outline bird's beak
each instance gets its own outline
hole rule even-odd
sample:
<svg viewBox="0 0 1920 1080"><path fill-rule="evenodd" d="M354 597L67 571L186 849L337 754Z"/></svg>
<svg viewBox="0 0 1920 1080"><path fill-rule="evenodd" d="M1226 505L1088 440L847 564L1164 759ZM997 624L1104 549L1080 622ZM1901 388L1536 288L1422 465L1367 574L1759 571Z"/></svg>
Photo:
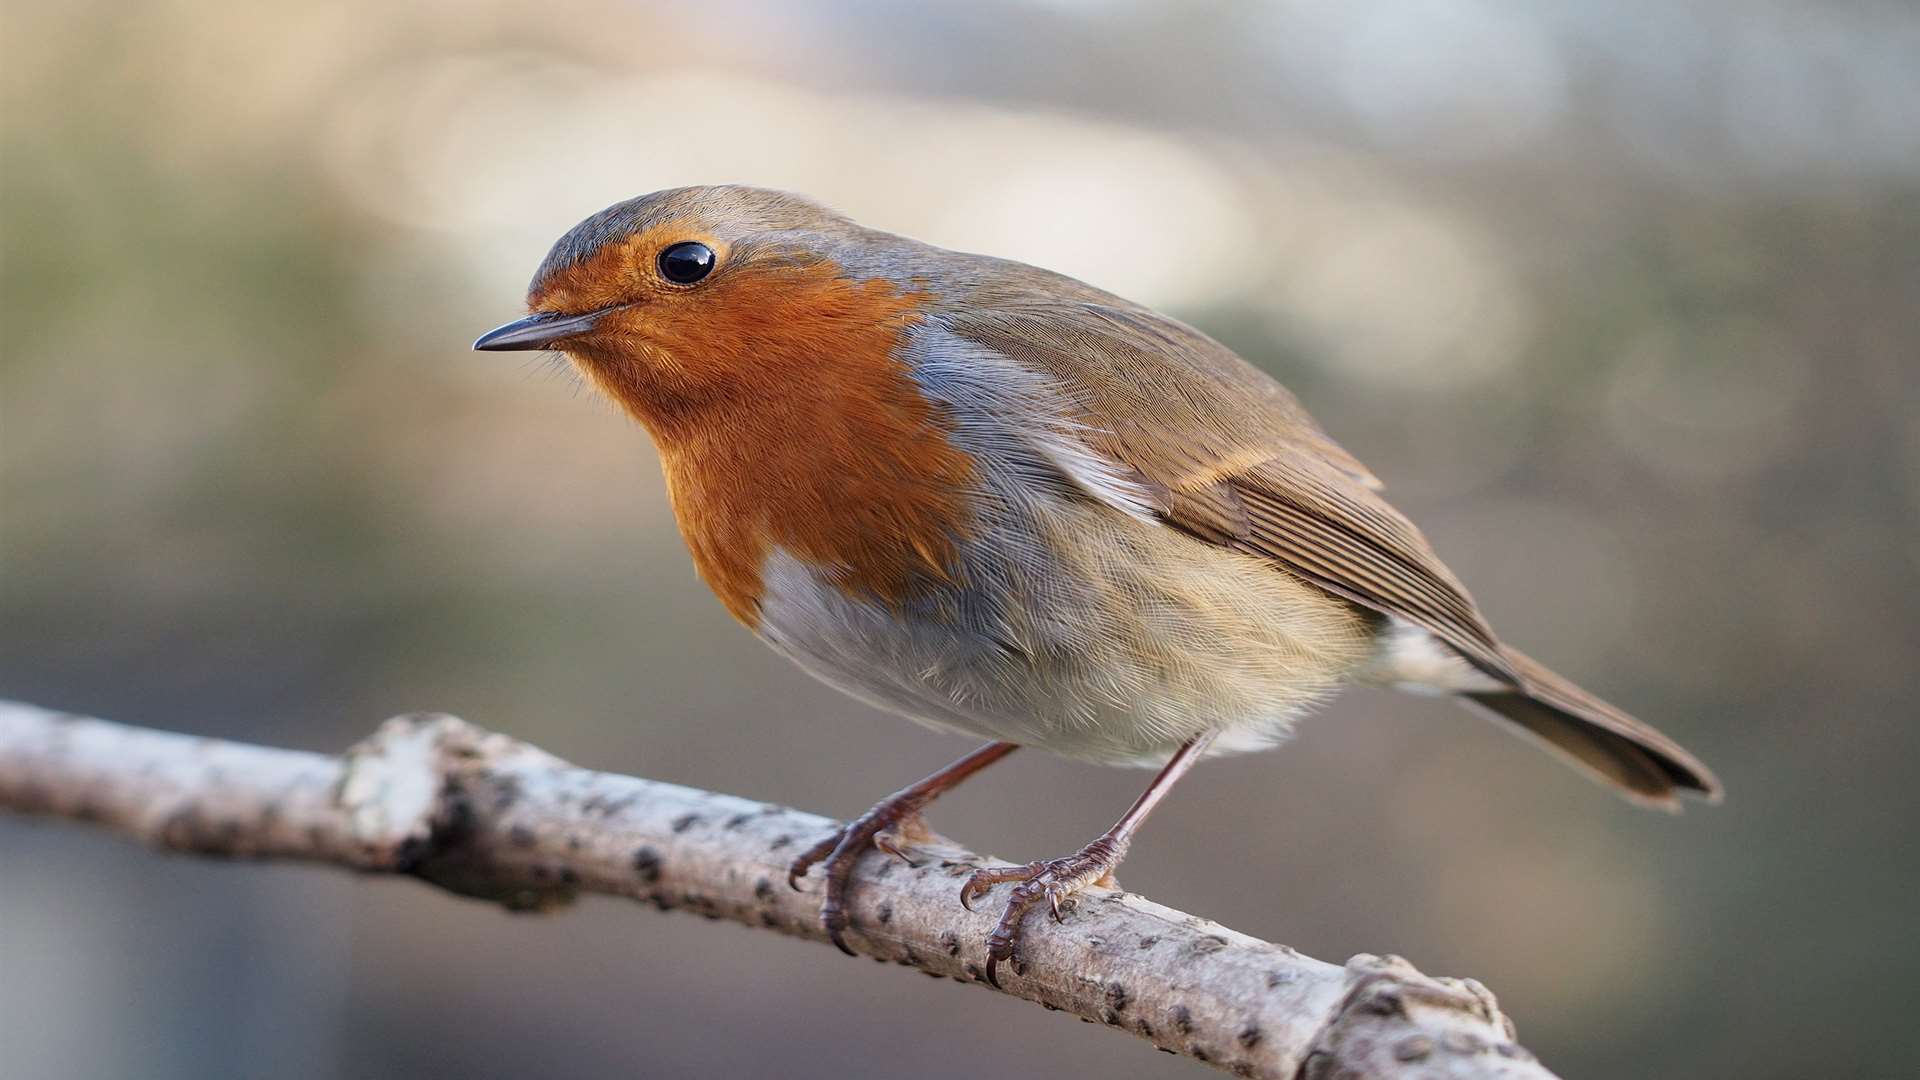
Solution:
<svg viewBox="0 0 1920 1080"><path fill-rule="evenodd" d="M498 327L484 334L474 342L472 348L477 351L523 351L552 348L556 342L587 333L606 311L602 310L575 315L556 313L536 313Z"/></svg>

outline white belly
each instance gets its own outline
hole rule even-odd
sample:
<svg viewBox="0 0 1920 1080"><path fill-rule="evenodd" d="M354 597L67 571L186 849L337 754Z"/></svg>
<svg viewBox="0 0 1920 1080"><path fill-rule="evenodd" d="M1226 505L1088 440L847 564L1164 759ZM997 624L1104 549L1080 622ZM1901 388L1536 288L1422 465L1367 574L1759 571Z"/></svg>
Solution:
<svg viewBox="0 0 1920 1080"><path fill-rule="evenodd" d="M1039 747L1063 755L1101 762L1152 764L1203 731L1219 732L1218 751L1254 750L1282 739L1300 714L1331 693L1371 655L1373 632L1367 618L1264 560L1217 547L1085 500L1047 497L964 548L962 585L941 586L903 610L845 595L816 570L783 551L772 552L763 568L760 633L774 647L832 686L937 729Z"/></svg>

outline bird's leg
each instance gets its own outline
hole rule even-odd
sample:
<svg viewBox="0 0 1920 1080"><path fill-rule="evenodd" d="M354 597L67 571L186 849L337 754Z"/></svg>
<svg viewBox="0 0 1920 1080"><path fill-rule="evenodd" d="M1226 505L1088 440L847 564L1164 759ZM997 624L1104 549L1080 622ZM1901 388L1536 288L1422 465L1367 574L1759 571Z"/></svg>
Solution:
<svg viewBox="0 0 1920 1080"><path fill-rule="evenodd" d="M921 780L887 797L857 818L795 858L789 867L788 882L794 889L813 865L825 861L825 887L820 919L834 945L849 955L855 955L842 938L849 921L845 903L852 870L869 845L911 863L899 844L900 839L911 842L929 835L920 812L941 794L1018 748L1015 743L997 742L986 745Z"/></svg>
<svg viewBox="0 0 1920 1080"><path fill-rule="evenodd" d="M971 911L972 901L986 894L996 883L1020 881L1010 894L1004 915L987 940L986 978L997 988L996 964L1012 958L1024 915L1041 900L1045 898L1056 921L1060 919L1061 903L1091 884L1114 886L1113 872L1125 855L1138 826L1179 779L1198 761L1215 736L1209 732L1190 741L1180 748L1122 818L1107 831L1072 856L1017 866L984 867L971 875L961 889L961 903Z"/></svg>

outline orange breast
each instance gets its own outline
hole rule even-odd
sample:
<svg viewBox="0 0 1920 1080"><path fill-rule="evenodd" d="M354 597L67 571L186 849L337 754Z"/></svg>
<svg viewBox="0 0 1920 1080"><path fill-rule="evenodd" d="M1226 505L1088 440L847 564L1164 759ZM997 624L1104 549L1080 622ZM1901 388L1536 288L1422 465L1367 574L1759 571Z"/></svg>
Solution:
<svg viewBox="0 0 1920 1080"><path fill-rule="evenodd" d="M973 462L947 440L948 421L918 390L898 352L929 295L902 292L883 280L849 281L823 261L729 282L699 303L636 312L635 339L653 360L647 364L593 362L588 373L650 428L659 447L676 515L700 572L732 614L750 626L757 624L764 558L776 546L816 567L843 592L898 604L918 587L954 573L955 548L966 528Z"/></svg>

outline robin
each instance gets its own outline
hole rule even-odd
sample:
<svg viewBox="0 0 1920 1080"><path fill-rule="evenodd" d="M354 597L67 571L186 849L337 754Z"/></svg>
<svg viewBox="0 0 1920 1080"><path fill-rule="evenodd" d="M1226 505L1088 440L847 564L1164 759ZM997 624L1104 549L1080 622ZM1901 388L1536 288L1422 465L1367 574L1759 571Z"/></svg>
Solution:
<svg viewBox="0 0 1920 1080"><path fill-rule="evenodd" d="M1024 745L1099 763L1159 766L1155 780L1111 829L1068 857L977 870L960 891L969 908L999 883L1016 883L987 945L989 978L1012 955L1024 916L1110 878L1144 818L1201 758L1271 746L1344 683L1452 695L1531 737L1641 805L1677 810L1679 795L1718 800L1722 789L1707 768L1679 745L1503 643L1421 533L1380 495L1380 481L1325 433L1283 387L1219 343L1180 322L1062 275L995 257L954 252L862 226L801 197L744 186L675 188L617 204L583 220L554 245L530 285L528 316L479 337L476 350L558 350L653 435L681 532L700 574L732 615L805 670L849 694L937 729L991 741L885 800L792 861L791 883L823 864L823 927L844 951L851 871L869 846L892 852L926 833L920 814L940 794Z"/></svg>

